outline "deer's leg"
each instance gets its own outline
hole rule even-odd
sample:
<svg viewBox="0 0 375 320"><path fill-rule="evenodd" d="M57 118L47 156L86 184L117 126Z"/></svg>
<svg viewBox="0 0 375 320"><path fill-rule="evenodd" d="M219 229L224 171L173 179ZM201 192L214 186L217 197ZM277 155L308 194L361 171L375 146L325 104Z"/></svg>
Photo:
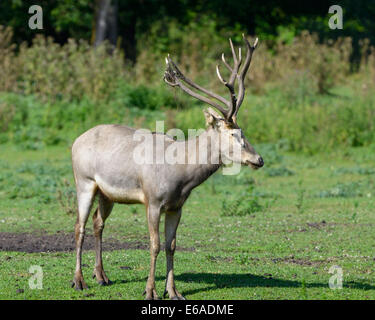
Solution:
<svg viewBox="0 0 375 320"><path fill-rule="evenodd" d="M96 277L97 282L101 285L109 285L111 282L106 275L103 268L102 255L102 235L104 227L105 221L110 214L112 210L114 203L106 197L99 191L99 205L93 217L93 226L95 238L95 245L96 259L93 277L94 278Z"/></svg>
<svg viewBox="0 0 375 320"><path fill-rule="evenodd" d="M186 300L177 290L175 286L173 264L174 266L174 254L176 246L176 231L180 220L181 214L181 209L177 212L166 213L165 218L165 237L166 241L165 246L167 265L166 284L164 294L164 298L167 292L170 299L175 300Z"/></svg>
<svg viewBox="0 0 375 320"><path fill-rule="evenodd" d="M91 208L95 196L97 185L92 181L88 181L77 184L77 190L78 212L75 228L76 252L76 266L75 273L72 285L77 290L87 289L87 286L83 278L81 266L82 262L82 248L84 239L85 231L85 227Z"/></svg>
<svg viewBox="0 0 375 320"><path fill-rule="evenodd" d="M156 292L155 283L155 273L156 263L157 257L160 251L160 240L159 231L160 213L160 209L157 207L148 206L147 211L147 216L148 224L150 239L150 254L151 258L150 269L145 291L146 296L145 300L158 300L159 298Z"/></svg>

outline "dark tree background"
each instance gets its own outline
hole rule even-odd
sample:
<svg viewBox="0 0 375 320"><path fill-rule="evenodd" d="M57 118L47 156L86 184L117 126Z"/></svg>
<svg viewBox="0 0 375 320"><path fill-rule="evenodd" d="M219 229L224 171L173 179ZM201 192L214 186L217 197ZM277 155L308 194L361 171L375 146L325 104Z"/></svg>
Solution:
<svg viewBox="0 0 375 320"><path fill-rule="evenodd" d="M136 56L136 40L143 34L157 21L162 20L175 19L182 25L205 16L215 20L218 28L228 28L239 26L249 34L259 34L270 39L276 36L280 26L290 28L297 33L305 29L316 32L320 35L321 39L334 38L341 36L351 36L356 44L360 38L369 38L374 44L375 16L375 0L313 0L306 1L282 0L182 0L32 0L0 0L0 24L13 27L15 35L15 42L30 41L39 32L52 37L59 43L65 43L69 37L89 40L93 45L107 39L114 44L120 44L125 50L127 57L134 60ZM37 32L28 28L28 8L34 4L42 5L44 16L44 29ZM340 30L331 30L327 27L329 6L335 4L341 5L344 11L344 28Z"/></svg>

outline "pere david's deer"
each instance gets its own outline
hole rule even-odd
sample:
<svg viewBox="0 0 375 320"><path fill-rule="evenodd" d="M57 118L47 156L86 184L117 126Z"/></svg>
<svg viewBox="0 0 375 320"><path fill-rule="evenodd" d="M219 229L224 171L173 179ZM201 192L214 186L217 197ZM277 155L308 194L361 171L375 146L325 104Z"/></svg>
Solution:
<svg viewBox="0 0 375 320"><path fill-rule="evenodd" d="M229 40L233 57L234 67L230 66L222 54L222 61L230 73L229 81L224 80L217 65L216 69L219 80L230 90L230 101L194 83L183 74L169 56L166 59L167 68L164 75L164 82L173 87L179 87L188 94L216 108L222 115L210 108L204 111L207 129L197 137L193 137L197 142L195 149L187 148L189 140L175 140L164 134L149 133L153 144L160 136L164 141L164 149L157 151L166 154L166 147L174 145L185 150L187 160L198 157L201 152L208 153L210 161L203 163L159 163L139 164L133 157L134 150L139 144L134 137L137 130L126 126L114 125L99 125L89 130L76 139L72 147L72 161L78 201L78 213L75 227L76 249L76 268L72 285L77 289L87 288L83 278L81 267L82 251L86 224L94 198L99 195L98 207L93 217L95 240L96 261L93 275L101 286L111 283L103 269L102 256L102 234L105 222L112 210L114 203L134 204L140 203L146 206L150 243L151 264L145 291L146 299L158 299L155 287L155 274L156 260L160 250L159 224L161 213L165 213L165 246L167 265L166 282L164 296L168 293L170 299L185 299L175 288L173 265L173 259L176 246L176 231L180 220L182 207L192 190L203 182L221 167L224 161L230 161L235 164L248 166L254 169L262 167L264 162L247 140L236 122L237 113L244 99L244 82L257 42L252 46L243 35L247 51L244 63L240 70L242 60L240 47L237 56L231 40ZM219 139L228 139L230 148L239 148L240 152L235 154L222 149ZM200 144L201 138L211 137L208 144ZM235 83L238 79L238 97L235 93ZM197 91L203 92L206 96L201 96Z"/></svg>

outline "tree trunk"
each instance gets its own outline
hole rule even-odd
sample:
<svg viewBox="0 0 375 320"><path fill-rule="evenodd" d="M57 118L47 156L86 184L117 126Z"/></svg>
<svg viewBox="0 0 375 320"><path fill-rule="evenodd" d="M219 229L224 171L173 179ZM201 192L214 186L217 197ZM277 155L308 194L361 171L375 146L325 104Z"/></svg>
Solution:
<svg viewBox="0 0 375 320"><path fill-rule="evenodd" d="M112 4L109 9L108 18L108 32L107 32L110 43L116 48L118 36L118 18L117 20L118 14L118 1L116 0L112 0Z"/></svg>
<svg viewBox="0 0 375 320"><path fill-rule="evenodd" d="M117 0L98 0L97 3L96 26L95 31L95 37L94 46L100 45L104 40L109 39L110 43L116 46L117 38L118 34L117 27L118 3Z"/></svg>

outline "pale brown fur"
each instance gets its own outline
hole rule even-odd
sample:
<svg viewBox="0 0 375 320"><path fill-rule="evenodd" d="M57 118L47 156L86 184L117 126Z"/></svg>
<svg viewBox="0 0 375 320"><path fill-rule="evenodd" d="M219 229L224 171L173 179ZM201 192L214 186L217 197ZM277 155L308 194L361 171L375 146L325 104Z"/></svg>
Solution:
<svg viewBox="0 0 375 320"><path fill-rule="evenodd" d="M238 75L241 58L236 58L229 83L222 79L218 72L220 80L231 90L231 103L205 90L205 93L227 104L230 108L226 109L187 89L180 81L185 81L194 88L204 90L185 78L171 60L167 60L168 68L165 77L166 82L173 86L178 86L193 96L214 106L225 116L224 118L211 108L204 111L207 129L194 141L196 148L188 149L189 141L175 141L166 135L149 133L155 148L157 138L164 138L164 149L157 151L165 154L167 146L172 146L183 150L187 160L200 158L200 154L207 154L208 163L196 163L174 164L164 163L140 164L133 159L133 153L139 143L134 139L135 129L118 125L100 125L89 130L76 139L72 147L72 160L77 192L78 212L75 228L76 248L76 269L72 285L77 289L88 288L83 279L81 266L82 260L82 246L84 239L86 223L95 197L99 195L99 206L93 217L96 259L94 274L99 284L104 285L111 283L103 269L102 252L102 235L105 223L115 203L127 204L140 203L145 204L150 238L150 269L145 291L146 299L158 299L155 286L155 274L156 262L160 249L159 223L161 214L165 212L165 229L167 270L164 296L167 292L171 299L185 299L175 287L173 261L176 244L176 232L181 216L183 205L193 189L199 185L219 169L225 160L257 169L263 166L263 160L246 139L243 133L236 123L236 116L244 95L243 80L250 63L253 48L245 39L248 49L243 71ZM241 81L238 102L234 91L234 82L237 77ZM238 147L241 152L237 154L227 154L228 148ZM219 142L224 138L228 140L230 144L225 151ZM202 145L200 141L209 141Z"/></svg>

